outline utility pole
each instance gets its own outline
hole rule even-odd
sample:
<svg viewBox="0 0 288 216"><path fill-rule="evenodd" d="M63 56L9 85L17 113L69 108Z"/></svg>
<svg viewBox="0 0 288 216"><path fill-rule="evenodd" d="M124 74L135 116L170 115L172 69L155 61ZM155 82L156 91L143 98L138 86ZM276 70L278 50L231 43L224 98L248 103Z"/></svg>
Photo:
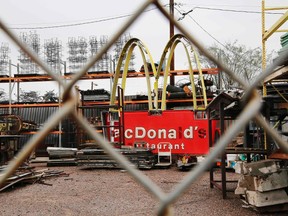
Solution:
<svg viewBox="0 0 288 216"><path fill-rule="evenodd" d="M170 16L173 20L174 18L174 0L170 0ZM173 22L170 21L170 40L174 35L174 26ZM171 60L170 68L170 72L171 71L175 70L174 57L174 53ZM175 85L175 79L174 75L171 75L170 78L170 85Z"/></svg>

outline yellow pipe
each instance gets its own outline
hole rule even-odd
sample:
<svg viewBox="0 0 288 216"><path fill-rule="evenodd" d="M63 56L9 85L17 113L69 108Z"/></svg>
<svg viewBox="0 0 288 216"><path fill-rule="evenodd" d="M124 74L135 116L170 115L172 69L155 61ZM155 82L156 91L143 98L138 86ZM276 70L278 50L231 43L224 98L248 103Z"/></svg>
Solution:
<svg viewBox="0 0 288 216"><path fill-rule="evenodd" d="M265 8L265 11L274 10L283 10L288 9L288 7L272 7L270 8Z"/></svg>
<svg viewBox="0 0 288 216"><path fill-rule="evenodd" d="M180 40L185 38L185 36L178 34L173 36L167 44L162 54L157 72L157 74L155 78L155 82L154 87L155 91L158 92L158 81L160 76L161 68L161 67L168 52L170 49L170 51L164 73L163 93L162 95L161 106L161 110L165 110L166 108L166 94L167 80L172 57L176 47L180 42L182 43L186 52L187 57L189 65L189 70L190 80L192 88L193 104L194 110L199 109L197 105L196 98L196 92L194 80L194 76L193 72L192 65L186 45ZM197 54L192 45L192 51L194 52L194 56L199 73L203 93L204 103L204 107L200 108L202 111L202 109L206 109L208 102L207 104L207 99L205 83L204 82L203 75L200 62Z"/></svg>
<svg viewBox="0 0 288 216"><path fill-rule="evenodd" d="M125 44L120 54L120 56L117 63L114 76L114 80L111 93L110 102L111 105L114 105L115 103L116 94L118 82L120 76L122 63L125 57L127 50L130 46L130 45L138 40L139 39L133 38L132 38Z"/></svg>
<svg viewBox="0 0 288 216"><path fill-rule="evenodd" d="M288 20L288 11L287 11L277 20L279 21L275 22L267 31L266 30L263 36L263 39L266 40L276 31Z"/></svg>
<svg viewBox="0 0 288 216"><path fill-rule="evenodd" d="M165 110L166 108L166 91L168 79L167 80L170 68L170 66L174 51L177 45L180 41L179 40L175 40L172 45L170 51L164 73L164 80L162 94L161 106L161 110Z"/></svg>
<svg viewBox="0 0 288 216"><path fill-rule="evenodd" d="M149 110L153 109L152 102L151 90L150 75L148 70L146 58L144 53L149 56L148 57L151 63L154 76L156 73L154 62L150 53L148 49L139 39L133 38L132 38L125 44L120 54L120 56L118 60L114 77L114 81L111 94L110 103L112 105L116 104L115 103L116 94L118 82L121 73L121 69L122 63L126 55L122 77L122 81L121 86L123 90L123 92L125 92L126 84L126 80L128 71L129 63L131 59L131 56L133 51L136 46L139 48L142 58L144 66L145 73L147 86L148 100L149 106Z"/></svg>
<svg viewBox="0 0 288 216"><path fill-rule="evenodd" d="M191 84L192 90L192 94L193 106L194 110L200 109L202 110L207 107L207 100L206 89L205 85L202 71L198 55L193 46L192 46L191 50L194 52L194 56L199 73L203 93L204 107L198 107L197 103L197 99L194 76L192 65L188 50L186 45L181 40L186 38L185 36L180 34L175 34L169 41L166 45L164 50L162 53L159 64L157 70L156 70L154 62L150 53L148 49L145 44L137 38L133 38L128 41L124 46L121 52L119 59L117 63L111 95L110 103L111 105L115 104L115 100L118 81L120 76L122 63L126 56L122 77L122 81L121 85L124 92L126 87L126 80L128 69L129 64L131 57L133 51L136 46L139 48L142 58L145 74L148 92L148 96L149 110L153 110L152 101L150 76L146 59L146 54L150 61L152 68L153 74L155 79L153 88L154 94L155 92L154 105L155 109L158 110L158 95L159 81L160 75L162 71L162 67L165 61L166 56L169 52L167 63L165 67L164 73L164 77L163 92L161 102L161 110L166 110L166 89L167 85L170 66L175 49L180 42L185 50L189 65L189 77Z"/></svg>
<svg viewBox="0 0 288 216"><path fill-rule="evenodd" d="M204 102L204 108L205 110L207 106L207 102L206 87L204 81L204 79L201 66L198 55L196 51L193 46L192 44L192 51L194 52L194 56L196 63L199 73L201 83L202 91Z"/></svg>
<svg viewBox="0 0 288 216"><path fill-rule="evenodd" d="M133 43L132 43L128 50L128 55L127 53L126 57L123 70L122 75L122 81L121 86L123 90L124 96L125 94L126 85L126 81L128 70L129 64L131 57L131 55L134 49L137 44Z"/></svg>

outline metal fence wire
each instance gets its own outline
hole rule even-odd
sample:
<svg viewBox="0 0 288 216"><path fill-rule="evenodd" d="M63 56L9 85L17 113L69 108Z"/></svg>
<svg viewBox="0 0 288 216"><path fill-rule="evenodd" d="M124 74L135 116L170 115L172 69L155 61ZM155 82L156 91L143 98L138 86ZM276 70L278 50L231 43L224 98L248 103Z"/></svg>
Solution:
<svg viewBox="0 0 288 216"><path fill-rule="evenodd" d="M263 128L267 134L271 137L284 152L288 152L288 144L283 140L278 132L270 126L260 112L262 96L258 93L257 88L267 76L271 74L276 66L282 64L288 57L288 52L283 54L251 83L238 77L229 68L206 51L202 45L178 22L173 19L157 0L147 0L141 5L119 31L114 34L111 39L83 68L73 75L70 83L65 83L60 76L55 73L36 55L22 42L18 38L0 19L0 26L3 32L36 63L50 76L62 86L64 90L63 95L63 102L59 110L47 119L41 130L30 139L16 157L9 162L7 168L0 176L0 185L4 183L7 178L20 166L36 147L65 116L71 115L75 120L87 133L94 140L114 159L149 192L155 196L159 200L158 215L172 215L173 203L204 171L208 169L217 156L224 152L225 148L232 139L247 125L250 120L255 120L259 126ZM73 94L73 87L77 82L101 57L116 41L150 5L155 5L165 18L173 23L176 28L196 47L207 57L218 65L219 69L230 76L233 80L241 85L245 89L244 108L237 119L237 123L228 128L215 145L215 148L206 156L204 161L188 172L181 182L170 193L166 193L150 179L139 170L133 166L124 156L116 152L112 146L89 125L88 121L84 117L77 114L75 110L78 100Z"/></svg>

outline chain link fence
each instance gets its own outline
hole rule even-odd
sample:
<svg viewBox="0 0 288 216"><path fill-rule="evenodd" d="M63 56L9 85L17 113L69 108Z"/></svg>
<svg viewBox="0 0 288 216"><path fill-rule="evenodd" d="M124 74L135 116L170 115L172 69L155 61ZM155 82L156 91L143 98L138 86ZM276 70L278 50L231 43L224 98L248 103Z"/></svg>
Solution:
<svg viewBox="0 0 288 216"><path fill-rule="evenodd" d="M267 134L273 139L282 150L288 153L288 145L281 137L279 133L270 126L260 112L262 101L262 96L258 93L257 88L268 75L272 74L275 67L282 64L288 57L288 52L284 53L271 65L264 71L251 83L236 76L229 68L206 51L204 48L186 29L173 19L157 0L147 0L140 6L130 18L102 49L79 71L73 75L69 83L65 83L62 78L52 71L44 62L19 40L19 39L0 19L0 27L13 42L20 48L44 71L62 86L64 90L63 97L63 102L60 108L44 123L43 128L26 143L23 148L13 160L9 161L7 168L0 176L0 185L25 161L36 147L65 116L71 115L75 120L87 133L94 140L115 160L148 191L152 194L159 200L158 215L172 215L173 202L179 198L184 191L206 170L208 169L217 156L224 152L225 148L232 139L247 125L250 120L255 120L259 126L263 128ZM161 188L145 175L131 164L124 156L116 152L112 146L90 126L87 120L82 116L78 115L75 109L77 105L77 99L73 94L73 87L77 82L101 57L133 23L144 11L151 4L155 5L165 18L173 23L176 28L196 47L207 57L218 65L219 69L230 76L233 80L241 85L245 91L245 95L243 99L243 108L237 119L237 123L228 128L215 145L215 147L207 156L204 161L191 170L175 188L169 193L165 193Z"/></svg>

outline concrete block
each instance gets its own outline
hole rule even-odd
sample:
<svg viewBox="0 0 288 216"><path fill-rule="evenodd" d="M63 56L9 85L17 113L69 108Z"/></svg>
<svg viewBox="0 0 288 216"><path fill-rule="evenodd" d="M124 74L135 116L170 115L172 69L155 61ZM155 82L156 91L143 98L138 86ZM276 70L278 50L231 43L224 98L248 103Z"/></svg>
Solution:
<svg viewBox="0 0 288 216"><path fill-rule="evenodd" d="M254 184L255 190L257 190L261 192L269 191L282 188L288 187L288 174L287 170L281 170L281 171L274 173L273 173L266 178L262 178L254 177Z"/></svg>
<svg viewBox="0 0 288 216"><path fill-rule="evenodd" d="M246 183L242 183L243 185L246 184L247 191L248 190L250 190L262 192L269 191L277 189L284 188L288 186L288 177L287 170L281 170L281 171L274 173L264 177L262 176L243 176L244 180L242 180Z"/></svg>
<svg viewBox="0 0 288 216"><path fill-rule="evenodd" d="M288 187L288 171L286 170L281 170L277 172L264 177L262 176L257 176L243 175L239 178L237 186L235 190L235 194L240 194L240 195L245 193L245 190L255 191L264 192L283 188Z"/></svg>
<svg viewBox="0 0 288 216"><path fill-rule="evenodd" d="M235 173L241 174L244 175L248 173L248 169L247 171L245 164L247 163L242 161L237 161L234 167L233 167L235 171Z"/></svg>
<svg viewBox="0 0 288 216"><path fill-rule="evenodd" d="M270 206L280 204L288 203L288 195L285 190L286 189L279 189L277 190L265 192L253 191L246 191L246 200L250 205L258 207Z"/></svg>
<svg viewBox="0 0 288 216"><path fill-rule="evenodd" d="M245 180L244 175L241 175L238 181L237 186L234 192L236 195L244 195L246 190L247 190L247 185Z"/></svg>
<svg viewBox="0 0 288 216"><path fill-rule="evenodd" d="M247 170L249 175L256 176L263 176L268 175L272 173L277 172L280 168L280 160L267 159L269 160L265 160L254 162L246 163L245 166Z"/></svg>

